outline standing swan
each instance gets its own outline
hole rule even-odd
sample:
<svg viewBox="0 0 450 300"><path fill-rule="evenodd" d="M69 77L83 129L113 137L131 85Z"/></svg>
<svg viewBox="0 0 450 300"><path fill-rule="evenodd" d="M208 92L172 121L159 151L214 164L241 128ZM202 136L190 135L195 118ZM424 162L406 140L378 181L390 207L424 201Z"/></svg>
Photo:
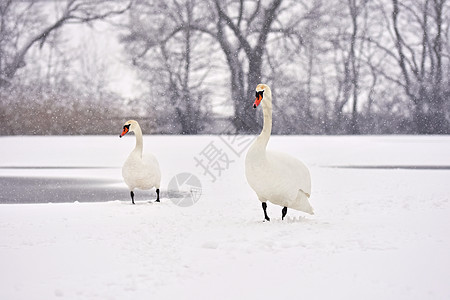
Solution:
<svg viewBox="0 0 450 300"><path fill-rule="evenodd" d="M264 212L265 220L270 221L266 211L268 201L283 207L282 212L282 220L287 215L287 208L290 208L312 214L314 214L308 199L311 193L311 180L309 170L302 162L295 158L284 153L269 151L265 151L270 137L272 128L272 95L269 86L260 83L256 88L256 99L252 107L256 108L261 102L263 107L264 123L262 131L248 151L245 162L245 170L248 183L255 192L262 203L262 207Z"/></svg>
<svg viewBox="0 0 450 300"><path fill-rule="evenodd" d="M143 141L141 129L137 121L131 120L124 123L123 130L119 137L122 137L129 132L134 132L136 136L136 145L134 149L129 155L122 168L122 175L126 184L129 186L132 204L135 204L134 199L134 189L137 188L145 190L155 187L157 196L156 202L160 202L159 196L159 192L161 176L159 165L157 160L154 155L147 153L143 154Z"/></svg>

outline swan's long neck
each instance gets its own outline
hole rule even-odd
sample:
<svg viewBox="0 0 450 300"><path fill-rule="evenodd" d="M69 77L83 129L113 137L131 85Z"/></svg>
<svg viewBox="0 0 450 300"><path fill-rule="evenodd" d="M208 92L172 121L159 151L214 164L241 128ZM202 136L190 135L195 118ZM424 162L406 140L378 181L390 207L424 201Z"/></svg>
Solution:
<svg viewBox="0 0 450 300"><path fill-rule="evenodd" d="M142 157L143 149L143 141L142 132L140 126L137 126L137 127L134 131L136 138L136 145L134 151L135 152L137 152L140 157Z"/></svg>
<svg viewBox="0 0 450 300"><path fill-rule="evenodd" d="M262 101L264 119L263 128L260 135L258 136L257 140L261 147L265 150L271 134L272 126L272 98L271 93L267 93Z"/></svg>

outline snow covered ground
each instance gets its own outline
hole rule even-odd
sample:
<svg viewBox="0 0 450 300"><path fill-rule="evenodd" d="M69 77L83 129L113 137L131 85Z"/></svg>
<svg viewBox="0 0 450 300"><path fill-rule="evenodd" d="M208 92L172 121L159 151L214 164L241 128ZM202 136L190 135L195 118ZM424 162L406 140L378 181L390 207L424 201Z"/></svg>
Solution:
<svg viewBox="0 0 450 300"><path fill-rule="evenodd" d="M144 149L152 152L158 157L162 171L162 204L151 203L155 192L136 192L137 205L131 205L128 192L121 180L121 165L134 146L134 137L92 136L88 137L0 137L0 183L8 178L75 178L108 183L102 188L123 191L123 195L105 202L74 202L69 189L64 203L20 204L0 204L0 299L308 299L450 299L450 136L285 137L272 137L268 148L288 152L310 165L313 184L311 201L316 213L313 217L289 209L287 220L281 222L281 208L270 204L268 212L272 222L263 222L262 206L245 181L244 162L246 147L253 137L183 136L144 136ZM194 205L187 207L176 206L167 196L169 181L182 171L192 173L201 181L202 195ZM13 189L16 194L22 193L20 185ZM83 189L83 185L78 185L71 190ZM53 200L50 192L48 202L61 202Z"/></svg>

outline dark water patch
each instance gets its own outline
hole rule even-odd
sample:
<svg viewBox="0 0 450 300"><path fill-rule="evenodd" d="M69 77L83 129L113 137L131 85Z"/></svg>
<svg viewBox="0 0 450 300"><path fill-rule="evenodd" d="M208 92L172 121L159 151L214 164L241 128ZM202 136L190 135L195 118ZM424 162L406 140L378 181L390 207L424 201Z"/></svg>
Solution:
<svg viewBox="0 0 450 300"><path fill-rule="evenodd" d="M424 165L381 165L377 166L365 165L357 165L353 166L349 165L345 166L327 166L330 168L351 169L370 169L391 170L444 170L450 170L450 166L434 166L428 165L430 166Z"/></svg>
<svg viewBox="0 0 450 300"><path fill-rule="evenodd" d="M91 179L69 178L53 178L31 177L0 177L0 204L13 203L56 203L73 202L77 201L82 202L98 202L116 200L125 200L129 198L129 190L125 187L116 187L111 185L119 182L112 180Z"/></svg>
<svg viewBox="0 0 450 300"><path fill-rule="evenodd" d="M105 169L119 169L119 167L100 167L80 166L0 166L0 169L24 170L66 170L81 169L86 170Z"/></svg>

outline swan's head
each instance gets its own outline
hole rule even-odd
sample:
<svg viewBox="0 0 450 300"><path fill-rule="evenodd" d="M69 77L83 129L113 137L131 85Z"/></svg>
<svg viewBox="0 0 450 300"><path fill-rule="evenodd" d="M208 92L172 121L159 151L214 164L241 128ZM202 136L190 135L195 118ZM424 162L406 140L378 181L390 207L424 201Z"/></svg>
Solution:
<svg viewBox="0 0 450 300"><path fill-rule="evenodd" d="M255 96L256 98L254 104L253 103L253 108L256 108L261 102L264 98L271 94L270 87L265 84L258 84L256 88L256 92Z"/></svg>
<svg viewBox="0 0 450 300"><path fill-rule="evenodd" d="M137 127L139 126L137 121L133 120L129 120L124 124L122 133L118 136L121 138L122 137L129 132L134 132Z"/></svg>

